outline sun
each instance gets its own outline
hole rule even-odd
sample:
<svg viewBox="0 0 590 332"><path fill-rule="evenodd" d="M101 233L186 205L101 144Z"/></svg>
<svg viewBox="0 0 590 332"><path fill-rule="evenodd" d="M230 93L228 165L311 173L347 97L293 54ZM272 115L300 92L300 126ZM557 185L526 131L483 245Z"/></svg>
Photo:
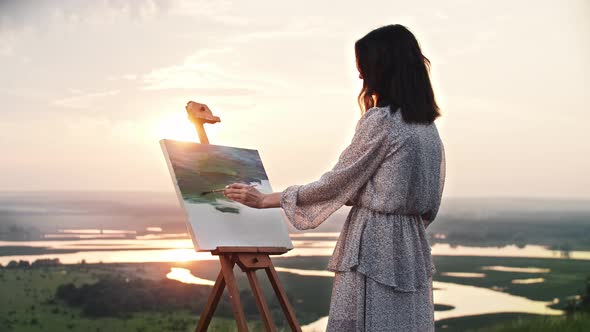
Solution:
<svg viewBox="0 0 590 332"><path fill-rule="evenodd" d="M195 128L184 112L177 112L173 113L168 113L159 120L156 127L158 137L162 139L170 139L182 141L198 142L198 136Z"/></svg>

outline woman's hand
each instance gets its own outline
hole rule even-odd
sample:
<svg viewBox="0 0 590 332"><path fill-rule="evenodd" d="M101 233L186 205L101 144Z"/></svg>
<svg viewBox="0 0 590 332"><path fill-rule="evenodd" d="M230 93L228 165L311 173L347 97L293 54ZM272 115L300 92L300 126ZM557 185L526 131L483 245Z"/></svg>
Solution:
<svg viewBox="0 0 590 332"><path fill-rule="evenodd" d="M266 195L257 190L253 185L249 185L238 183L234 183L226 187L224 191L224 196L230 199L243 204L250 207L259 209L264 207L264 200Z"/></svg>

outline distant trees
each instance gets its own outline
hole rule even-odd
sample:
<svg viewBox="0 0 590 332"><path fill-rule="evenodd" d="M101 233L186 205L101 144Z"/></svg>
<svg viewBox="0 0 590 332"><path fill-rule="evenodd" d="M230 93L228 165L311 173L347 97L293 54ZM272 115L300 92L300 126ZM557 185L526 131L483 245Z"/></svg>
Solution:
<svg viewBox="0 0 590 332"><path fill-rule="evenodd" d="M31 267L53 267L61 265L61 263L59 259L57 258L53 258L55 259L38 259L34 261L31 265Z"/></svg>
<svg viewBox="0 0 590 332"><path fill-rule="evenodd" d="M17 262L13 260L9 262L6 267L7 269L18 268L26 268L30 267L30 263L27 261L21 260Z"/></svg>
<svg viewBox="0 0 590 332"><path fill-rule="evenodd" d="M61 265L60 259L56 258L54 259L39 259L35 260L32 264L25 260L21 260L17 261L13 260L8 263L5 268L9 269L18 268L27 268L31 267L34 268L49 267L53 267Z"/></svg>
<svg viewBox="0 0 590 332"><path fill-rule="evenodd" d="M210 286L187 284L180 283L174 280L164 279L159 281L142 279L131 280L117 277L106 278L93 284L86 284L78 287L72 283L62 285L56 289L55 299L62 301L71 306L80 307L84 315L92 317L103 317L108 316L123 317L134 312L149 311L168 311L187 310L197 313L205 304L211 290ZM258 313L255 301L250 291L244 290L239 293L247 319L259 319ZM225 317L233 317L228 297L223 295L215 314ZM270 309L280 311L279 301L271 301L269 305Z"/></svg>
<svg viewBox="0 0 590 332"><path fill-rule="evenodd" d="M58 287L55 295L57 299L61 300L72 306L82 307L83 314L94 317L113 316L120 316L132 312L156 310L194 309L205 301L211 288L206 286L189 285L170 280L155 281L140 279L133 280L118 278L110 278L101 280L94 284L88 284L77 287L71 283Z"/></svg>

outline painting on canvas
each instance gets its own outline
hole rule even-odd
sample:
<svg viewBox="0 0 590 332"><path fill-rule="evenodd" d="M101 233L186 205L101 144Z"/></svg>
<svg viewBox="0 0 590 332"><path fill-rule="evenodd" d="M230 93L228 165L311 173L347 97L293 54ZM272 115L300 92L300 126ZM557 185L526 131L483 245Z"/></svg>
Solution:
<svg viewBox="0 0 590 332"><path fill-rule="evenodd" d="M233 201L225 197L222 192L210 193L205 192L223 188L230 183L242 183L255 185L258 190L264 193L271 193L272 191L268 178L257 150L170 140L162 140L161 145L181 203L187 215L188 226L195 248L200 251L209 251L221 246L285 247L291 249L292 245L284 218L279 209L255 209Z"/></svg>

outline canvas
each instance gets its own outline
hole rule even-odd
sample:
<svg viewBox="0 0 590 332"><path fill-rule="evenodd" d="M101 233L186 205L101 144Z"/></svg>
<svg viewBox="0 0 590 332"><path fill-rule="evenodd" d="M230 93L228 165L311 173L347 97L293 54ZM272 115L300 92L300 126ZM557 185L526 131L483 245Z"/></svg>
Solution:
<svg viewBox="0 0 590 332"><path fill-rule="evenodd" d="M232 183L242 183L256 185L258 190L264 193L271 193L272 189L258 152L257 150L170 140L160 140L161 144L178 196L187 216L188 228L197 251L209 251L221 246L285 247L291 249L292 245L284 217L280 209L259 209L251 208L226 198L222 193L204 193L212 190L221 189Z"/></svg>

